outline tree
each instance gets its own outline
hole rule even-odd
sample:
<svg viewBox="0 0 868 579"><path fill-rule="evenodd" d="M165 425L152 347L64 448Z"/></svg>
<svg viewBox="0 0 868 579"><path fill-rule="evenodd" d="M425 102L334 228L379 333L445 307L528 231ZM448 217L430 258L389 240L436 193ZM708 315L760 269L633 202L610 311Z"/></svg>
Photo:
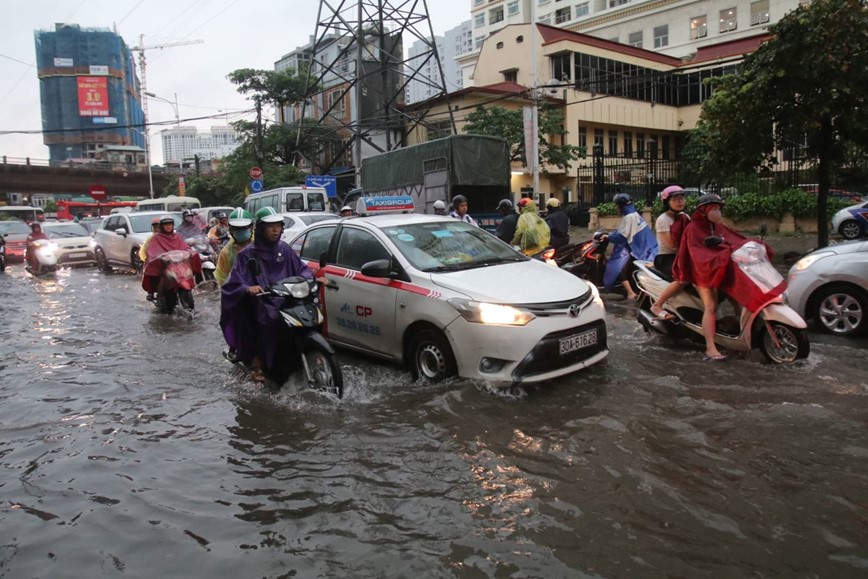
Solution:
<svg viewBox="0 0 868 579"><path fill-rule="evenodd" d="M756 170L761 167L768 168L776 163L776 152L805 141L810 155L816 160L818 185L818 247L828 245L827 206L831 175L854 147L864 155L868 141L868 112L865 89L868 84L868 9L862 0L816 0L794 10L770 28L773 37L745 59L739 72L714 82L715 93L703 106L699 127L704 133L704 144L709 150L708 168L711 172Z"/></svg>
<svg viewBox="0 0 868 579"><path fill-rule="evenodd" d="M509 143L510 162L521 162L526 165L524 141L523 116L521 110L511 110L497 106L491 107L479 106L476 110L469 114L464 129L465 133L502 137ZM568 132L564 128L564 115L562 111L544 103L539 109L539 153L544 168L547 164L568 171L571 167L571 162L585 157L586 151L581 147L565 143ZM560 146L554 143L560 141Z"/></svg>

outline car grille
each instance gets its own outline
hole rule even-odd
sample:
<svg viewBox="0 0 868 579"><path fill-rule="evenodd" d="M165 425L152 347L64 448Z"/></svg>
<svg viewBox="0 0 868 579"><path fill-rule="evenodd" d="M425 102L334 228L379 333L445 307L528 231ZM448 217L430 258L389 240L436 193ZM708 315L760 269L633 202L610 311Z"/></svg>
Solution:
<svg viewBox="0 0 868 579"><path fill-rule="evenodd" d="M524 309L531 312L536 316L540 317L564 315L569 315L571 306L577 306L578 310L573 310L575 318L585 308L592 303L593 296L590 287L584 294L573 299L558 302L523 304L509 304L515 307Z"/></svg>
<svg viewBox="0 0 868 579"><path fill-rule="evenodd" d="M592 323L549 334L544 337L514 370L512 376L515 381L567 367L588 359L600 352L607 350L607 342L606 325L602 319ZM595 345L579 349L564 355L560 354L560 340L590 330L597 329L597 341Z"/></svg>

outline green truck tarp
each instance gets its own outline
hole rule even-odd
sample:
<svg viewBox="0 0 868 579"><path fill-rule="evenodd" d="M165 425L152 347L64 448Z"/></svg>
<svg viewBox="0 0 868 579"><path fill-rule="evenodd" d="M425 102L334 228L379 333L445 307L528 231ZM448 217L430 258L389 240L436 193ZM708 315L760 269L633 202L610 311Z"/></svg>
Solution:
<svg viewBox="0 0 868 579"><path fill-rule="evenodd" d="M501 138L476 135L454 135L449 137L399 149L364 159L362 163L362 187L366 192L387 191L406 186L423 183L425 171L437 168L437 159L445 161L450 188L461 186L499 187L509 193L510 169L508 143Z"/></svg>

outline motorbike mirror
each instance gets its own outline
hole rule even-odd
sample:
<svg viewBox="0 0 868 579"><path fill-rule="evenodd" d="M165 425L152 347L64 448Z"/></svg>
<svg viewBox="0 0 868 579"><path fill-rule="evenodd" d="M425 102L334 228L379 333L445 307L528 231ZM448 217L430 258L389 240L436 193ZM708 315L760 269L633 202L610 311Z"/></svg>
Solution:
<svg viewBox="0 0 868 579"><path fill-rule="evenodd" d="M327 253L328 252L324 251L320 254L319 260L319 264L320 268L324 268L326 266L327 260Z"/></svg>
<svg viewBox="0 0 868 579"><path fill-rule="evenodd" d="M760 235L763 239L768 233L768 227L766 223L762 223L760 229Z"/></svg>
<svg viewBox="0 0 868 579"><path fill-rule="evenodd" d="M247 265L248 271L254 276L258 276L260 273L260 269L258 259L253 258L248 260Z"/></svg>
<svg viewBox="0 0 868 579"><path fill-rule="evenodd" d="M707 247L715 247L723 243L723 237L712 235L707 237L703 240L703 244Z"/></svg>

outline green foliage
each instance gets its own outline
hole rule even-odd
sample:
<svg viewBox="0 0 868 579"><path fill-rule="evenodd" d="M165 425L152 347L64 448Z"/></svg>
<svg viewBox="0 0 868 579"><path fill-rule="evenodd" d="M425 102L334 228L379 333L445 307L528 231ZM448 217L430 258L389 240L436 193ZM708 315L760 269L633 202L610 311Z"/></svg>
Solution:
<svg viewBox="0 0 868 579"><path fill-rule="evenodd" d="M596 206L598 216L603 217L610 216L614 216L618 215L617 207L614 203L610 202L605 202L607 203L602 203Z"/></svg>
<svg viewBox="0 0 868 579"><path fill-rule="evenodd" d="M57 207L55 201L52 199L47 201L43 209L45 213L54 213L57 211Z"/></svg>
<svg viewBox="0 0 868 579"><path fill-rule="evenodd" d="M509 144L511 162L521 162L527 166L525 153L523 121L521 109L511 110L497 106L489 107L481 106L467 116L467 122L463 132L504 138ZM539 155L542 163L560 168L567 171L571 168L571 162L585 157L586 152L583 148L567 144L566 139L568 132L564 128L564 115L561 110L547 105L541 105L538 112L539 126ZM556 140L562 144L555 144Z"/></svg>

